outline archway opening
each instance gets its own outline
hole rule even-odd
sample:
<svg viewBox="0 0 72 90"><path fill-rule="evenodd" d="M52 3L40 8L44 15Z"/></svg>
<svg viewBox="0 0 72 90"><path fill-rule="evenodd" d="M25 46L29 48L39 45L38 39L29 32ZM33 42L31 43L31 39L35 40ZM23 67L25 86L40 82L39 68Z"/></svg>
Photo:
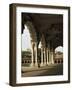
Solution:
<svg viewBox="0 0 72 90"><path fill-rule="evenodd" d="M38 59L41 64L41 45L42 47L41 40L38 45Z"/></svg>
<svg viewBox="0 0 72 90"><path fill-rule="evenodd" d="M63 47L61 46L59 46L55 48L55 53L59 52L63 53Z"/></svg>
<svg viewBox="0 0 72 90"><path fill-rule="evenodd" d="M31 62L31 58L33 58L31 56L32 52L31 54L32 50L31 40L30 33L26 25L25 24L25 29L23 31L21 43L22 45L22 65L25 66L30 66Z"/></svg>
<svg viewBox="0 0 72 90"><path fill-rule="evenodd" d="M23 30L22 39L22 51L31 51L32 48L31 43L31 39L29 31L26 25L25 24L25 29Z"/></svg>
<svg viewBox="0 0 72 90"><path fill-rule="evenodd" d="M41 45L42 47L41 42L40 40L38 47L39 48L41 49Z"/></svg>
<svg viewBox="0 0 72 90"><path fill-rule="evenodd" d="M63 47L61 46L59 46L55 48L54 61L54 63L61 64L63 63Z"/></svg>

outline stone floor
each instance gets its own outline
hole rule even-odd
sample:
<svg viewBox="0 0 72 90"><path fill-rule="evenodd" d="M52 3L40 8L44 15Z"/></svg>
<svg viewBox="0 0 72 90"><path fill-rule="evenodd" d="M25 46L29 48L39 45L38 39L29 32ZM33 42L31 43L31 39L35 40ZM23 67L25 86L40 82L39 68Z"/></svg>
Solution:
<svg viewBox="0 0 72 90"><path fill-rule="evenodd" d="M40 67L41 68L35 67L22 67L22 77L26 77L37 76L47 76L51 75L49 76L54 75L62 75L63 73L63 64L51 64L51 65Z"/></svg>

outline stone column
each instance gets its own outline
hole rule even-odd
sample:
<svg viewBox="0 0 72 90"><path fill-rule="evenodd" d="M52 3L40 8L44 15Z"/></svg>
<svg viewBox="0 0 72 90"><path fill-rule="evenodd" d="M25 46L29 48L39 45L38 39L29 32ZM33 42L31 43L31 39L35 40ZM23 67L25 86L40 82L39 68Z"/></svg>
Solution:
<svg viewBox="0 0 72 90"><path fill-rule="evenodd" d="M48 64L48 56L49 58L48 53L48 47L47 50L47 66Z"/></svg>
<svg viewBox="0 0 72 90"><path fill-rule="evenodd" d="M43 66L43 48L41 46L41 66Z"/></svg>
<svg viewBox="0 0 72 90"><path fill-rule="evenodd" d="M38 59L37 56L38 58L37 51L38 51L37 42L35 42L35 66L38 66Z"/></svg>
<svg viewBox="0 0 72 90"><path fill-rule="evenodd" d="M48 64L52 63L51 62L51 58L50 47L50 43L48 43L48 54L49 52L48 59L49 57Z"/></svg>
<svg viewBox="0 0 72 90"><path fill-rule="evenodd" d="M48 64L51 64L51 56L50 47L48 53L49 51L49 60Z"/></svg>
<svg viewBox="0 0 72 90"><path fill-rule="evenodd" d="M51 53L49 49L49 64L51 64Z"/></svg>
<svg viewBox="0 0 72 90"><path fill-rule="evenodd" d="M34 66L34 43L32 41L32 61L31 66Z"/></svg>
<svg viewBox="0 0 72 90"><path fill-rule="evenodd" d="M51 57L51 64L54 64L54 51L52 47L50 51Z"/></svg>
<svg viewBox="0 0 72 90"><path fill-rule="evenodd" d="M44 65L46 65L46 51L44 47Z"/></svg>
<svg viewBox="0 0 72 90"><path fill-rule="evenodd" d="M53 52L51 50L51 63L54 64Z"/></svg>

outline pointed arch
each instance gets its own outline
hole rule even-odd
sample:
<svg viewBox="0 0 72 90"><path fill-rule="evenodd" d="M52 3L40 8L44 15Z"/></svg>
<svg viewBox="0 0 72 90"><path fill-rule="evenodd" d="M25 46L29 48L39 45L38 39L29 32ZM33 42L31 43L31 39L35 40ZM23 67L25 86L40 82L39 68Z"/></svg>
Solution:
<svg viewBox="0 0 72 90"><path fill-rule="evenodd" d="M25 24L27 27L29 31L31 39L31 41L36 42L37 42L37 36L36 31L32 23L33 22L27 21Z"/></svg>
<svg viewBox="0 0 72 90"><path fill-rule="evenodd" d="M46 44L44 35L42 33L41 42L42 47L46 47Z"/></svg>
<svg viewBox="0 0 72 90"><path fill-rule="evenodd" d="M58 46L55 48L55 52L63 52L63 46Z"/></svg>

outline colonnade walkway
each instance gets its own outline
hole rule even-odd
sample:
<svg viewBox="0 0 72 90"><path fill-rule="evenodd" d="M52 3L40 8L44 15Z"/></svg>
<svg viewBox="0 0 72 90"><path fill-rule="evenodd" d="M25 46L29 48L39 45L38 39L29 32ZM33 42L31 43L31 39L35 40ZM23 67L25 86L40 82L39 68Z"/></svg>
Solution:
<svg viewBox="0 0 72 90"><path fill-rule="evenodd" d="M55 75L62 75L63 73L63 64L53 64L46 66L42 66L38 68L39 67L22 67L22 77L26 77L37 76L42 76Z"/></svg>

